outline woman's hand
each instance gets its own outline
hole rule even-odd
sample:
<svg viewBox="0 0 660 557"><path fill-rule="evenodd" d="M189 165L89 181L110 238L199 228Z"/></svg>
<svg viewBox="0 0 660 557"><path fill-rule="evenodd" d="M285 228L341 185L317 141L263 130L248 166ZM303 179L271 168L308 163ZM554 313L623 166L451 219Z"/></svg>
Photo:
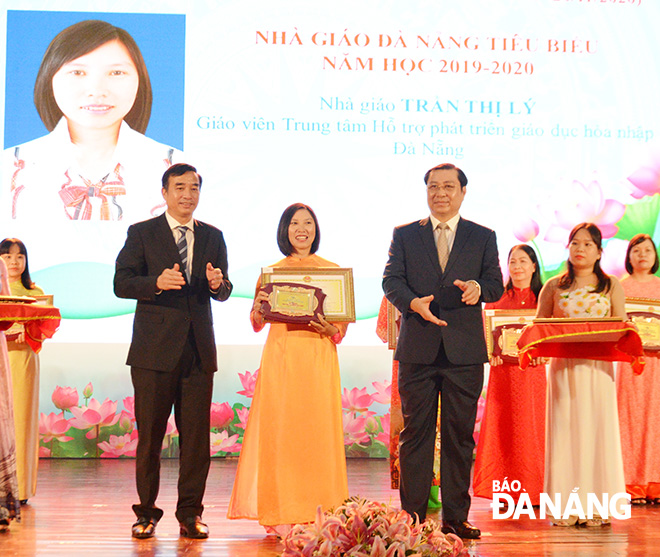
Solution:
<svg viewBox="0 0 660 557"><path fill-rule="evenodd" d="M252 310L260 313L263 315L264 312L262 307L263 303L268 301L269 295L261 288L254 298L253 306Z"/></svg>
<svg viewBox="0 0 660 557"><path fill-rule="evenodd" d="M501 366L503 363L503 361L500 356L493 355L490 359L489 363L491 367Z"/></svg>
<svg viewBox="0 0 660 557"><path fill-rule="evenodd" d="M333 325L329 323L320 315L318 315L318 321L310 321L309 326L313 328L315 332L316 332L324 336L332 337L339 332L339 329Z"/></svg>
<svg viewBox="0 0 660 557"><path fill-rule="evenodd" d="M537 366L546 365L548 362L548 358L542 357L536 357L531 359L530 364L532 366Z"/></svg>
<svg viewBox="0 0 660 557"><path fill-rule="evenodd" d="M264 316L263 303L268 301L269 295L261 288L254 298L253 306L251 311L254 322L260 326L264 324Z"/></svg>

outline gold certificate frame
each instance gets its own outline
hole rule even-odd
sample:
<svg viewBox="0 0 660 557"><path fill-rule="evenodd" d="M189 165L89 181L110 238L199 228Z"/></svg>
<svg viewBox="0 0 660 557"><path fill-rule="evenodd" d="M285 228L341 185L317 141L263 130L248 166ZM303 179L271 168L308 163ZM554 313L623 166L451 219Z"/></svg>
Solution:
<svg viewBox="0 0 660 557"><path fill-rule="evenodd" d="M327 321L334 322L356 322L353 275L351 268L321 267L262 267L261 284L264 286L271 283L295 283L305 286L313 286L321 289L326 296L323 305L323 313Z"/></svg>
<svg viewBox="0 0 660 557"><path fill-rule="evenodd" d="M655 299L635 298L626 298L626 303L625 307L629 318L636 326L645 350L657 352L660 351L660 300Z"/></svg>
<svg viewBox="0 0 660 557"><path fill-rule="evenodd" d="M521 335L522 330L526 325L531 324L536 314L536 309L507 310L489 309L484 311L485 318L486 340L489 359L493 356L501 356L504 361L510 363L518 363L518 351L517 342Z"/></svg>
<svg viewBox="0 0 660 557"><path fill-rule="evenodd" d="M273 282L263 286L263 291L268 294L268 300L263 303L264 318L268 321L278 321L288 323L297 323L308 324L310 320L316 319L322 313L323 303L326 297L320 288L309 285L303 285L296 283Z"/></svg>
<svg viewBox="0 0 660 557"><path fill-rule="evenodd" d="M391 302L387 301L387 335L388 349L395 350L397 346L400 325L401 313Z"/></svg>

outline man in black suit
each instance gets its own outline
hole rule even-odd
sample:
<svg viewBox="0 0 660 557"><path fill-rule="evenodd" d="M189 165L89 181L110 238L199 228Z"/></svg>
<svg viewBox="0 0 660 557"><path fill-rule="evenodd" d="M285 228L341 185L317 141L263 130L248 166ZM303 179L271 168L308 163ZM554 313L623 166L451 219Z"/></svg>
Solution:
<svg viewBox="0 0 660 557"><path fill-rule="evenodd" d="M136 481L140 503L132 507L138 519L132 527L133 538L151 538L154 534L156 525L164 512L155 505L159 489L160 455L168 420L173 406L179 435L180 459L176 516L180 524L180 535L191 538L208 538L208 527L201 521L203 496L210 463L210 409L213 385L213 374L218 368L210 302L211 298L222 301L229 297L232 287L227 275L227 253L222 231L192 218L199 200L202 178L192 165L175 163L162 177L162 193L167 205L165 215L129 226L126 243L117 257L114 287L117 297L137 299L132 341L128 356L135 396L135 413L139 435L136 465Z"/></svg>
<svg viewBox="0 0 660 557"><path fill-rule="evenodd" d="M470 473L474 446L473 435L478 399L483 386L483 365L487 357L480 302L495 302L504 293L495 234L492 230L461 218L458 212L466 194L467 177L460 169L450 164L443 164L430 169L425 176L430 217L395 228L383 281L385 296L403 313L395 358L400 362L399 381L404 427L400 435L401 499L403 509L424 521L433 473L433 457L439 392L441 397L441 481L443 532L456 534L465 538L479 538L481 532L468 522Z"/></svg>

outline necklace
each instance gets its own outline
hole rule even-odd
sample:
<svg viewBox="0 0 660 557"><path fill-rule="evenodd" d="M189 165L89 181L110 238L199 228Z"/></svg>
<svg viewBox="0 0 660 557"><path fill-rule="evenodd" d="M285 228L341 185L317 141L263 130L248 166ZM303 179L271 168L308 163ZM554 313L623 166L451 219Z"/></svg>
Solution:
<svg viewBox="0 0 660 557"><path fill-rule="evenodd" d="M523 292L527 291L525 297L519 302L521 306L527 306L533 293L531 289L532 288L520 289L514 287L514 291L516 294L518 293L522 294Z"/></svg>

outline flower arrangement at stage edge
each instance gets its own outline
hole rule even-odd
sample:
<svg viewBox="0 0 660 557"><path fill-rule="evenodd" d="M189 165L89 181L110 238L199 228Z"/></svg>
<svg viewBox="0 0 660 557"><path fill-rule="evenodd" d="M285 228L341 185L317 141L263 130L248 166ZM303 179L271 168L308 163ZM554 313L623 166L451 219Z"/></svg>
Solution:
<svg viewBox="0 0 660 557"><path fill-rule="evenodd" d="M385 504L354 497L347 500L337 508L324 514L319 506L315 523L295 525L283 540L284 548L283 557L322 555L330 557L348 555L359 557L393 557L401 555L412 555L422 557L455 556L467 554L461 539L452 534L444 535L438 522L429 519L420 524L403 511L399 511Z"/></svg>

